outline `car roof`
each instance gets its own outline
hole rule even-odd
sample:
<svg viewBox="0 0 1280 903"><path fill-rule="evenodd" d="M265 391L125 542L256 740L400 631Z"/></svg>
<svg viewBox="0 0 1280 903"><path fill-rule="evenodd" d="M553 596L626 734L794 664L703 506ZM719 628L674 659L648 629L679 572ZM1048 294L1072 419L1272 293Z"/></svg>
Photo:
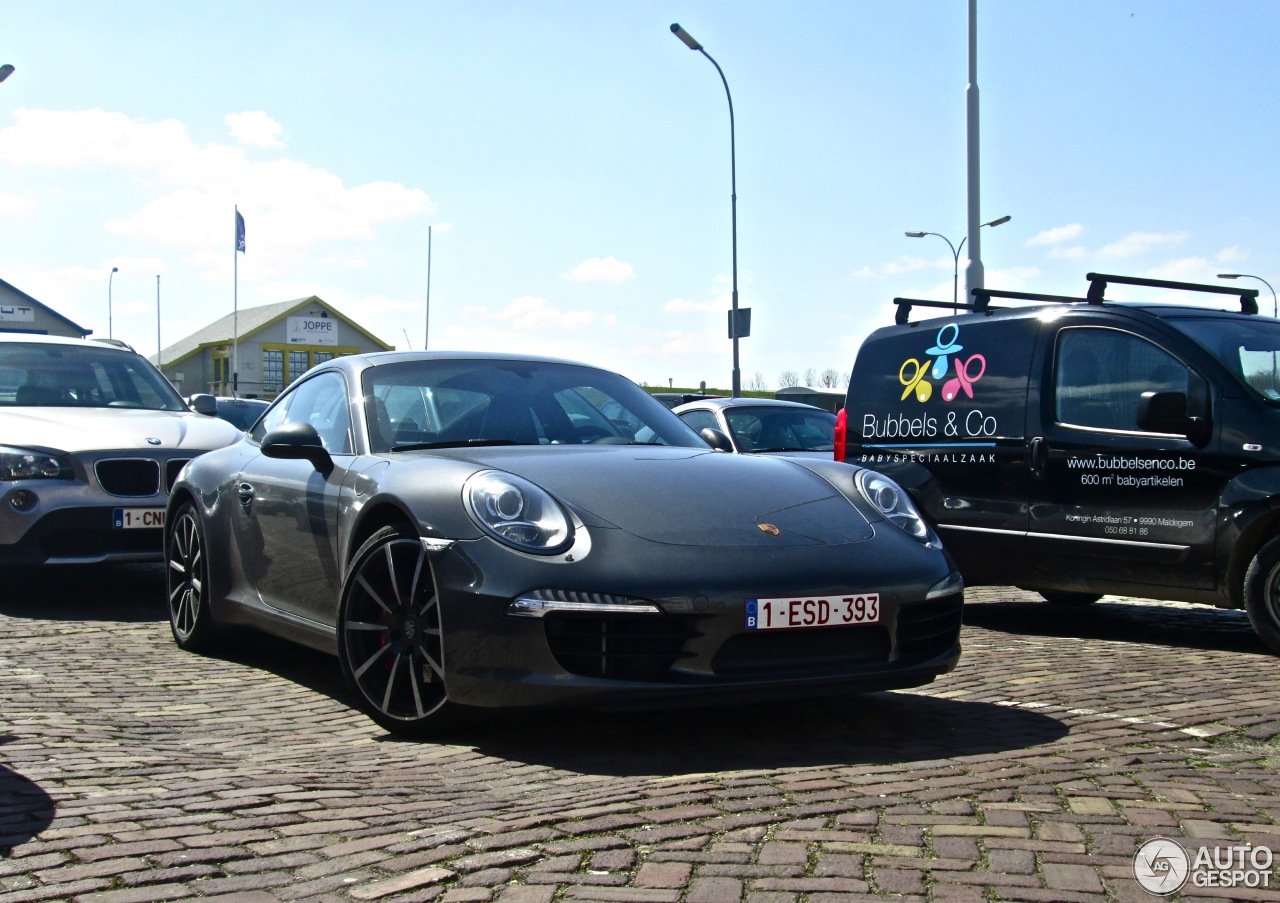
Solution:
<svg viewBox="0 0 1280 903"><path fill-rule="evenodd" d="M0 332L0 342L9 343L25 343L58 345L79 347L108 348L113 348L131 353L136 353L130 346L118 340L80 338L33 333Z"/></svg>
<svg viewBox="0 0 1280 903"><path fill-rule="evenodd" d="M721 410L734 407L755 407L764 406L780 408L802 409L808 411L817 411L825 413L832 413L817 406L801 402L779 399L744 397L720 397L703 399L680 405L673 409L676 414L684 410Z"/></svg>

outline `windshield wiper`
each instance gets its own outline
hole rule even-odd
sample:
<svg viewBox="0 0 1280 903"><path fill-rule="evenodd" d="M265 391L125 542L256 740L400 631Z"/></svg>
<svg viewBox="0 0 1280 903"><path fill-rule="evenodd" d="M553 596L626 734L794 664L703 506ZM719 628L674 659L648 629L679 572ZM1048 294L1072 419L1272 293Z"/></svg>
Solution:
<svg viewBox="0 0 1280 903"><path fill-rule="evenodd" d="M458 440L417 443L393 446L390 450L394 452L445 448L507 446L522 444L509 439L464 439Z"/></svg>

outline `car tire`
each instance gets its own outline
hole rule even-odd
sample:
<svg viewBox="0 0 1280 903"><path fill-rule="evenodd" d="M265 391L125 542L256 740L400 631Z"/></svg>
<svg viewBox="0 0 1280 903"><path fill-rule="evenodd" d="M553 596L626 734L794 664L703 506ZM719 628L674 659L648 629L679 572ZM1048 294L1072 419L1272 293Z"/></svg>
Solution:
<svg viewBox="0 0 1280 903"><path fill-rule="evenodd" d="M1081 607L1093 604L1101 598L1101 594L1050 590L1038 590L1039 593L1045 601L1055 605Z"/></svg>
<svg viewBox="0 0 1280 903"><path fill-rule="evenodd" d="M1274 653L1280 654L1280 538L1275 538L1263 545L1250 563L1245 576L1243 590L1246 611L1255 632Z"/></svg>
<svg viewBox="0 0 1280 903"><path fill-rule="evenodd" d="M221 630L211 614L209 600L209 569L204 528L195 505L188 502L179 507L166 528L165 550L168 603L172 635L177 645L184 650L204 651L214 648L221 636Z"/></svg>
<svg viewBox="0 0 1280 903"><path fill-rule="evenodd" d="M384 527L373 534L358 550L344 580L337 624L339 658L343 675L359 709L385 730L403 737L420 738L435 736L459 722L457 707L448 700L440 613L431 567L419 538L406 528Z"/></svg>

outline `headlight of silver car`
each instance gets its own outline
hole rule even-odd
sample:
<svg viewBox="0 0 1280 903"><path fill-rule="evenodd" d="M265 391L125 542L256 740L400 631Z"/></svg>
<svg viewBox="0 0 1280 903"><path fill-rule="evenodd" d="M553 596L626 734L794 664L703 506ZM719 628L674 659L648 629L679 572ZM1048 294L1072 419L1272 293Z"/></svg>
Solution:
<svg viewBox="0 0 1280 903"><path fill-rule="evenodd" d="M882 474L869 470L860 470L856 476L856 485L863 497L887 519L916 539L927 544L931 539L929 529L907 494L897 483Z"/></svg>
<svg viewBox="0 0 1280 903"><path fill-rule="evenodd" d="M470 477L463 486L463 496L469 514L483 531L504 544L521 551L539 554L555 554L567 548L573 542L573 529L565 512L547 492L534 484L514 475L497 471L483 471Z"/></svg>
<svg viewBox="0 0 1280 903"><path fill-rule="evenodd" d="M72 479L71 467L62 458L44 453L5 446L0 446L0 481L12 481L34 479Z"/></svg>

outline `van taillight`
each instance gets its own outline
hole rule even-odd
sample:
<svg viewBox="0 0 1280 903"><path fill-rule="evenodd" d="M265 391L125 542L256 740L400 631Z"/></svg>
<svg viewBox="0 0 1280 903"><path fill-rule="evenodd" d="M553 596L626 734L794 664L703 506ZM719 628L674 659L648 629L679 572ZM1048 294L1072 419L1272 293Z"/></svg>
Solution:
<svg viewBox="0 0 1280 903"><path fill-rule="evenodd" d="M841 408L837 413L834 429L834 459L839 462L845 461L846 453L846 444L847 414L845 409Z"/></svg>

